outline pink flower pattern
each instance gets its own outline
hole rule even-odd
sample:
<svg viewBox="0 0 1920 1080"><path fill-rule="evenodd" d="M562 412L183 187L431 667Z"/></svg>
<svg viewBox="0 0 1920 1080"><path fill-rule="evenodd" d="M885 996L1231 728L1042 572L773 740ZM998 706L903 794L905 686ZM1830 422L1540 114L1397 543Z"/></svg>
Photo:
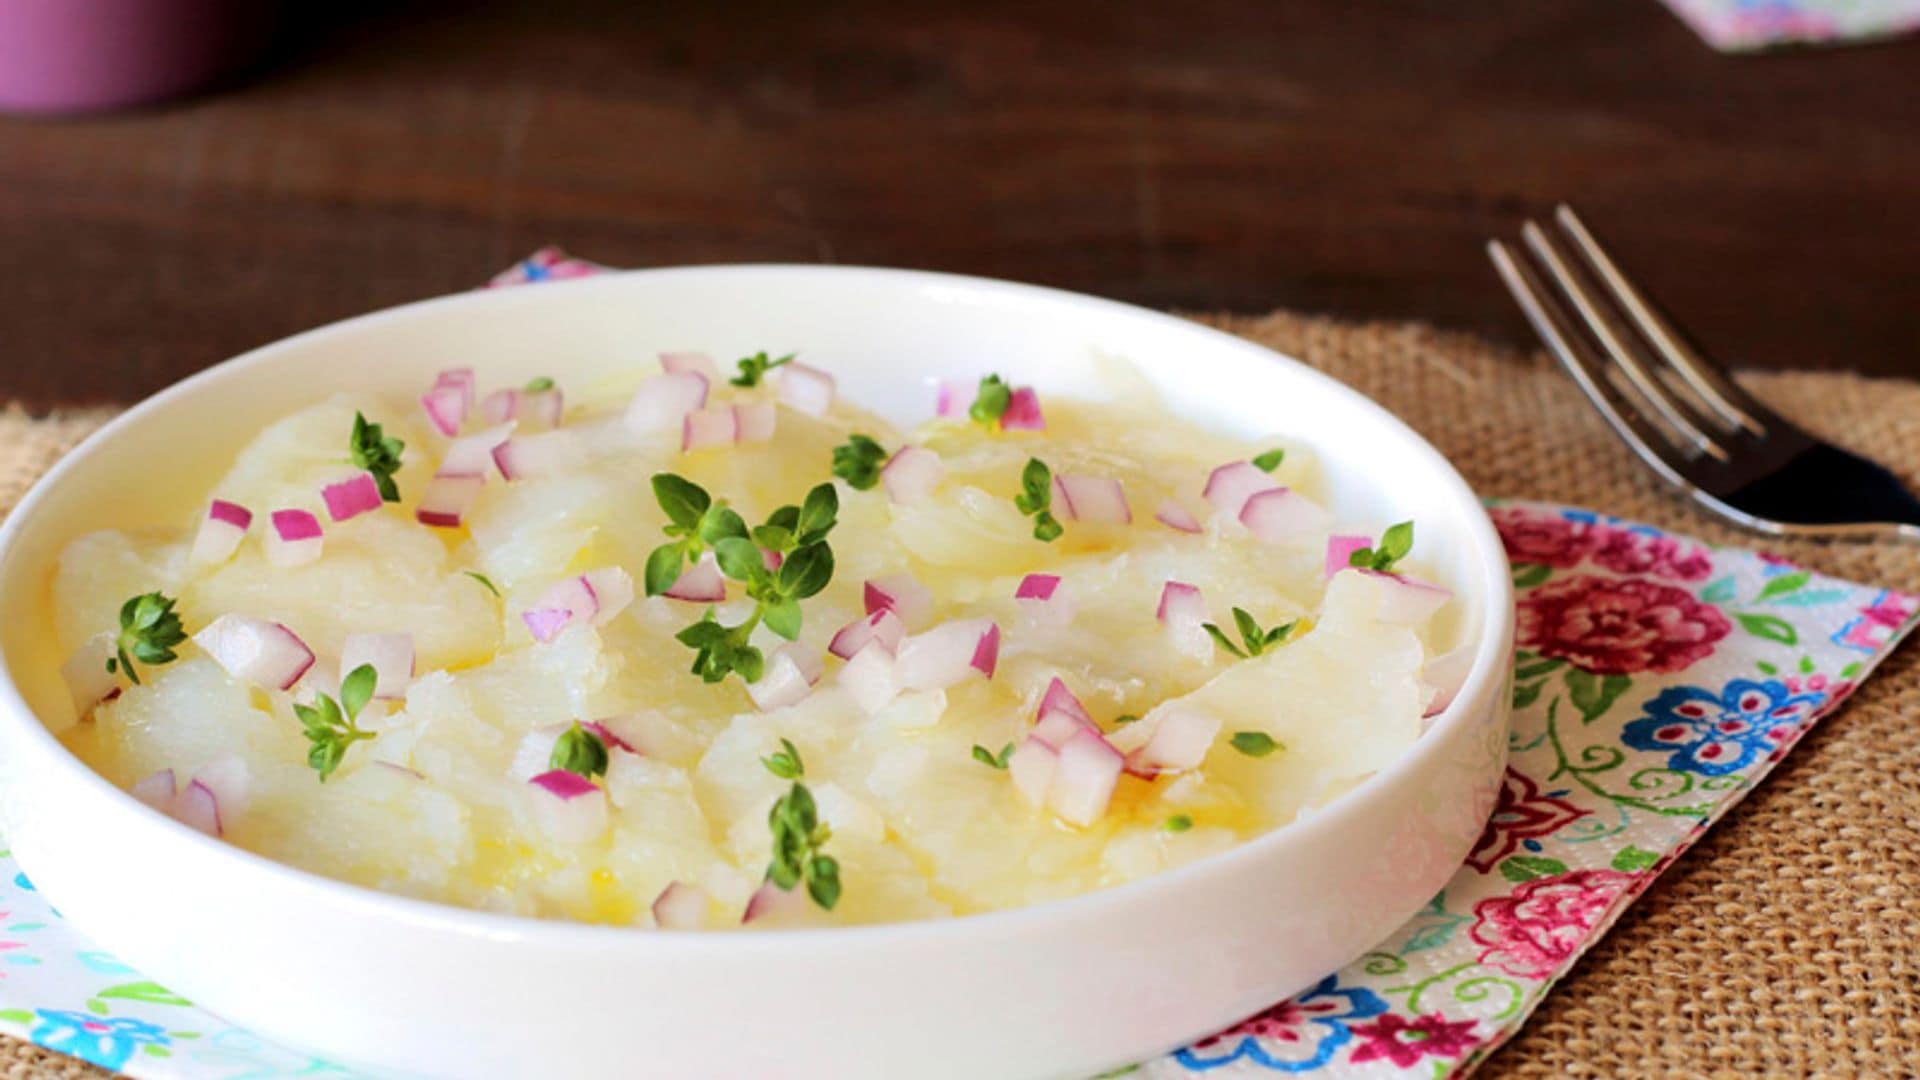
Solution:
<svg viewBox="0 0 1920 1080"><path fill-rule="evenodd" d="M1540 979L1548 977L1585 946L1588 936L1614 901L1637 877L1632 874L1611 870L1578 870L1523 882L1509 895L1480 900L1473 911L1477 920L1471 932L1473 940L1486 948L1479 955L1480 962L1522 978Z"/></svg>

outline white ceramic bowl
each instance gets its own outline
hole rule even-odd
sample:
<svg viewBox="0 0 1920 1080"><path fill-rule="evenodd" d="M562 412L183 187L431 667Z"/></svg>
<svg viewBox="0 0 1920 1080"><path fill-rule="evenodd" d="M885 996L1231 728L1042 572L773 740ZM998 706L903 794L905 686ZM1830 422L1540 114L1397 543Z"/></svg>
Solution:
<svg viewBox="0 0 1920 1080"><path fill-rule="evenodd" d="M1429 444L1366 398L1288 358L1177 318L1059 291L961 277L868 269L753 266L661 270L450 297L350 320L258 349L160 393L92 437L41 481L0 532L0 814L17 859L66 918L146 974L260 1035L365 1067L437 1076L882 1077L1074 1077L1145 1058L1266 1006L1355 958L1424 904L1462 862L1491 808L1505 756L1512 597L1502 548L1474 494ZM215 475L258 427L345 386L412 394L442 366L475 365L490 383L640 364L661 348L700 347L721 355L793 347L837 373L848 396L905 422L926 414L929 376L1005 371L1050 392L1098 394L1090 359L1102 350L1134 359L1177 412L1238 435L1289 432L1322 455L1342 517L1419 521L1420 552L1460 595L1455 632L1476 644L1476 660L1459 696L1405 757L1308 818L1171 873L1065 901L953 920L801 932L653 933L492 915L388 896L275 864L158 815L88 771L47 730L70 715L46 628L50 570L64 541L90 528L173 521L182 497L164 479Z"/></svg>

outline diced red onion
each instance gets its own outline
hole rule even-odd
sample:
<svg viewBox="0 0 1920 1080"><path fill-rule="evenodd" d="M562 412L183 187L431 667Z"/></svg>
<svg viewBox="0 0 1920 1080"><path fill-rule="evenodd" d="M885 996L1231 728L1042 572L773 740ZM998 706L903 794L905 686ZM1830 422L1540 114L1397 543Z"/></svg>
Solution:
<svg viewBox="0 0 1920 1080"><path fill-rule="evenodd" d="M1203 492L1204 496L1220 516L1238 521L1248 499L1260 492L1280 489L1280 485L1267 473L1248 461L1236 461L1219 466L1212 471Z"/></svg>
<svg viewBox="0 0 1920 1080"><path fill-rule="evenodd" d="M932 493L939 485L945 475L945 466L938 454L923 447L908 445L901 447L881 470L881 478L890 500L898 505L912 503Z"/></svg>
<svg viewBox="0 0 1920 1080"><path fill-rule="evenodd" d="M668 373L647 381L637 390L628 407L625 418L629 430L636 435L647 435L680 427L685 416L705 406L709 392L709 377L699 372L683 370Z"/></svg>
<svg viewBox="0 0 1920 1080"><path fill-rule="evenodd" d="M1060 679L1055 677L1050 683L1037 711L1030 737L1051 749L1058 750L1082 731L1091 731L1098 734L1099 730L1083 706Z"/></svg>
<svg viewBox="0 0 1920 1080"><path fill-rule="evenodd" d="M711 383L720 381L721 374L714 360L707 353L691 351L672 351L659 353L659 359L664 371L670 373L690 372L700 375Z"/></svg>
<svg viewBox="0 0 1920 1080"><path fill-rule="evenodd" d="M909 573L902 572L869 579L863 586L864 609L870 614L879 610L891 610L898 616L909 631L924 624L933 611L933 599L930 591Z"/></svg>
<svg viewBox="0 0 1920 1080"><path fill-rule="evenodd" d="M543 830L551 839L564 844L577 844L589 842L603 835L608 827L609 813L605 793L589 780L567 770L552 770L534 776L530 781L534 817Z"/></svg>
<svg viewBox="0 0 1920 1080"><path fill-rule="evenodd" d="M462 393L461 408L463 416L472 409L477 382L473 368L464 368L445 369L437 373L433 387L435 389L452 387Z"/></svg>
<svg viewBox="0 0 1920 1080"><path fill-rule="evenodd" d="M1161 503L1155 514L1156 520L1178 531L1197 534L1202 531L1201 523L1183 503L1173 498L1168 498Z"/></svg>
<svg viewBox="0 0 1920 1080"><path fill-rule="evenodd" d="M529 435L516 435L498 444L492 452L494 463L504 478L511 481L572 471L585 463L587 447L576 431L560 430Z"/></svg>
<svg viewBox="0 0 1920 1080"><path fill-rule="evenodd" d="M596 608L590 619L595 626L604 625L630 605L635 597L635 590L631 577L623 568L611 566L589 570L580 575L581 582L594 595Z"/></svg>
<svg viewBox="0 0 1920 1080"><path fill-rule="evenodd" d="M698 886L678 881L669 883L651 904L651 911L657 928L672 930L698 930L706 927L710 908L709 895Z"/></svg>
<svg viewBox="0 0 1920 1080"><path fill-rule="evenodd" d="M198 564L207 565L223 562L230 558L237 549L250 526L253 513L237 503L216 499L211 501L208 510L197 531L190 555L192 561Z"/></svg>
<svg viewBox="0 0 1920 1080"><path fill-rule="evenodd" d="M719 603L726 599L725 580L709 552L683 572L663 595L676 600L704 603Z"/></svg>
<svg viewBox="0 0 1920 1080"><path fill-rule="evenodd" d="M1374 616L1382 622L1417 626L1436 613L1452 597L1452 592L1446 588L1397 574L1370 570L1360 570L1362 574L1381 582L1380 599Z"/></svg>
<svg viewBox="0 0 1920 1080"><path fill-rule="evenodd" d="M173 814L181 822L209 836L218 837L223 835L221 808L213 790L202 781L194 780L180 794L174 803Z"/></svg>
<svg viewBox="0 0 1920 1080"><path fill-rule="evenodd" d="M536 608L521 612L521 617L530 634L535 640L543 643L551 641L573 622L573 615L571 611L563 608Z"/></svg>
<svg viewBox="0 0 1920 1080"><path fill-rule="evenodd" d="M517 419L521 415L522 407L522 396L520 390L504 388L489 393L481 402L480 410L483 420L488 423L497 425Z"/></svg>
<svg viewBox="0 0 1920 1080"><path fill-rule="evenodd" d="M271 689L284 690L291 688L314 663L314 654L298 636L282 624L230 613L221 616L193 636L194 642L234 678Z"/></svg>
<svg viewBox="0 0 1920 1080"><path fill-rule="evenodd" d="M1129 524L1132 519L1122 484L1116 478L1060 473L1053 477L1054 507L1056 515L1066 520L1111 524Z"/></svg>
<svg viewBox="0 0 1920 1080"><path fill-rule="evenodd" d="M868 644L876 642L891 655L896 652L906 633L905 626L901 619L890 610L883 608L849 623L836 632L827 649L833 656L850 660Z"/></svg>
<svg viewBox="0 0 1920 1080"><path fill-rule="evenodd" d="M637 754L642 753L636 746L609 728L605 721L589 721L581 723L582 728L594 734L610 750L618 749L625 752Z"/></svg>
<svg viewBox="0 0 1920 1080"><path fill-rule="evenodd" d="M1208 612L1203 594L1197 586L1170 580L1163 585L1156 615L1176 649L1186 655L1206 659L1213 655L1213 643L1203 626L1208 620Z"/></svg>
<svg viewBox="0 0 1920 1080"><path fill-rule="evenodd" d="M381 771L385 774L396 776L408 781L415 782L425 781L426 777L422 772L409 766L390 761L378 761L370 762L370 767Z"/></svg>
<svg viewBox="0 0 1920 1080"><path fill-rule="evenodd" d="M116 642L113 633L101 633L86 641L66 659L61 668L61 674L70 692L77 717L84 719L100 703L117 695L121 689L120 676L106 669L107 661L115 656Z"/></svg>
<svg viewBox="0 0 1920 1080"><path fill-rule="evenodd" d="M419 398L421 405L432 426L441 434L448 437L457 436L465 420L471 403L471 389L450 385L437 385Z"/></svg>
<svg viewBox="0 0 1920 1080"><path fill-rule="evenodd" d="M863 711L869 714L877 713L895 699L902 689L897 676L895 657L878 643L870 643L855 654L841 669L836 683L849 694Z"/></svg>
<svg viewBox="0 0 1920 1080"><path fill-rule="evenodd" d="M453 440L448 446L436 475L484 477L489 472L497 469L492 452L512 436L516 426L512 423L505 423Z"/></svg>
<svg viewBox="0 0 1920 1080"><path fill-rule="evenodd" d="M1035 738L1030 737L1022 741L1009 758L1007 763L1009 775L1016 789L1035 808L1046 806L1048 793L1058 768L1058 754L1054 748Z"/></svg>
<svg viewBox="0 0 1920 1080"><path fill-rule="evenodd" d="M801 888L797 887L791 890L781 890L770 881L764 881L750 899L741 918L743 924L756 922L778 924L805 920L808 915L807 907L809 902Z"/></svg>
<svg viewBox="0 0 1920 1080"><path fill-rule="evenodd" d="M1126 770L1147 777L1197 768L1205 758L1222 725L1218 717L1193 708L1174 705L1157 710L1146 718L1116 732L1112 741L1118 747L1127 748Z"/></svg>
<svg viewBox="0 0 1920 1080"><path fill-rule="evenodd" d="M772 439L777 425L777 410L773 404L764 401L734 405L733 410L735 430L734 441L739 444L762 443Z"/></svg>
<svg viewBox="0 0 1920 1080"><path fill-rule="evenodd" d="M1420 679L1434 691L1425 709L1425 716L1437 715L1448 707L1457 695L1471 669L1474 659L1474 646L1470 643L1426 660Z"/></svg>
<svg viewBox="0 0 1920 1080"><path fill-rule="evenodd" d="M1047 428L1036 392L1030 387L1020 387L1011 391L1007 407L1000 418L999 425L1002 430L1043 431Z"/></svg>
<svg viewBox="0 0 1920 1080"><path fill-rule="evenodd" d="M1015 599L1024 612L1037 621L1062 627L1071 622L1075 613L1075 606L1070 596L1060 588L1060 577L1049 574L1027 574L1015 590Z"/></svg>
<svg viewBox="0 0 1920 1080"><path fill-rule="evenodd" d="M423 490L415 511L416 520L422 524L434 527L457 528L463 524L464 516L483 489L484 478L477 475L442 475L432 477Z"/></svg>
<svg viewBox="0 0 1920 1080"><path fill-rule="evenodd" d="M779 369L776 375L778 400L796 410L816 417L825 415L832 405L836 392L836 381L832 375L822 370L797 362L791 362Z"/></svg>
<svg viewBox="0 0 1920 1080"><path fill-rule="evenodd" d="M220 810L223 821L235 821L244 813L249 801L252 788L251 772L245 761L236 754L226 753L212 759L195 770L194 781L203 785L212 793Z"/></svg>
<svg viewBox="0 0 1920 1080"><path fill-rule="evenodd" d="M1088 827L1104 815L1124 764L1123 755L1097 733L1081 731L1058 750L1058 763L1048 793L1048 803L1058 817L1072 824Z"/></svg>
<svg viewBox="0 0 1920 1080"><path fill-rule="evenodd" d="M997 625L984 617L950 621L908 638L898 648L895 664L898 682L903 688L918 690L947 688L977 674L991 675L993 665L997 658L999 633Z"/></svg>
<svg viewBox="0 0 1920 1080"><path fill-rule="evenodd" d="M1060 584L1060 578L1054 574L1029 573L1022 578L1015 590L1015 599L1022 600L1046 601L1053 598Z"/></svg>
<svg viewBox="0 0 1920 1080"><path fill-rule="evenodd" d="M1351 557L1355 552L1371 547L1373 542L1370 537L1363 535L1334 534L1328 537L1324 561L1324 576L1329 579L1339 572L1351 566Z"/></svg>
<svg viewBox="0 0 1920 1080"><path fill-rule="evenodd" d="M147 805L164 813L170 811L177 794L177 781L174 769L164 768L136 782L128 792Z"/></svg>
<svg viewBox="0 0 1920 1080"><path fill-rule="evenodd" d="M1325 529L1332 518L1326 510L1303 495L1286 488L1275 488L1254 493L1247 499L1240 513L1240 520L1257 538L1269 543L1282 543L1305 536L1314 535Z"/></svg>
<svg viewBox="0 0 1920 1080"><path fill-rule="evenodd" d="M373 697L386 700L403 698L415 674L415 649L411 633L393 633L356 633L347 635L343 640L340 662L341 673L350 673L363 665L372 665L377 676Z"/></svg>
<svg viewBox="0 0 1920 1080"><path fill-rule="evenodd" d="M936 385L936 415L941 417L964 420L968 418L970 402L963 388L957 384L941 379Z"/></svg>
<svg viewBox="0 0 1920 1080"><path fill-rule="evenodd" d="M559 427L564 417L564 394L557 385L544 390L524 392L521 399L521 413L524 418L541 427L549 429Z"/></svg>
<svg viewBox="0 0 1920 1080"><path fill-rule="evenodd" d="M363 471L336 483L325 485L322 489L322 499L332 520L338 523L379 509L383 501L377 483L371 474Z"/></svg>
<svg viewBox="0 0 1920 1080"><path fill-rule="evenodd" d="M738 418L734 409L726 405L692 411L685 414L683 420L681 448L684 452L735 444L739 434Z"/></svg>
<svg viewBox="0 0 1920 1080"><path fill-rule="evenodd" d="M322 528L316 516L306 510L284 509L271 512L266 551L269 563L276 568L293 568L313 561L321 557L324 541Z"/></svg>
<svg viewBox="0 0 1920 1080"><path fill-rule="evenodd" d="M761 711L770 711L797 703L805 698L819 677L821 669L819 657L797 643L790 643L773 651L766 659L761 679L746 686L749 697Z"/></svg>

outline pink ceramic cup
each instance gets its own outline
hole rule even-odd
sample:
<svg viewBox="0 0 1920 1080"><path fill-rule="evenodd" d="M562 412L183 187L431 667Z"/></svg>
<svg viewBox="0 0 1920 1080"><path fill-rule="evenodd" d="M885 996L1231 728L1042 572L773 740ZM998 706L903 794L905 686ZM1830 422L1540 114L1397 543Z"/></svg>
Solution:
<svg viewBox="0 0 1920 1080"><path fill-rule="evenodd" d="M0 0L0 109L52 113L103 110L150 102L197 89L252 57L269 36L277 4L269 0Z"/></svg>

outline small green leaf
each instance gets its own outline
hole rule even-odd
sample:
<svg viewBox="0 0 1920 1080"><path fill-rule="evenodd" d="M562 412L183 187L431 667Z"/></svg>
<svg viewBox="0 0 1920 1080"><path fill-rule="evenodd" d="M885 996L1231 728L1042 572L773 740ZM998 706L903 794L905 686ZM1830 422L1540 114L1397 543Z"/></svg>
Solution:
<svg viewBox="0 0 1920 1080"><path fill-rule="evenodd" d="M1137 722L1141 717L1133 714L1121 714L1114 719L1113 724L1116 728Z"/></svg>
<svg viewBox="0 0 1920 1080"><path fill-rule="evenodd" d="M831 483L823 483L810 490L803 501L795 531L798 543L803 545L818 542L831 530L837 521L838 503L837 491Z"/></svg>
<svg viewBox="0 0 1920 1080"><path fill-rule="evenodd" d="M750 536L752 542L769 551L784 553L792 548L794 539L793 534L789 529L771 524L765 524L751 528Z"/></svg>
<svg viewBox="0 0 1920 1080"><path fill-rule="evenodd" d="M838 863L832 856L817 855L806 864L806 882L809 895L817 905L826 910L832 910L841 895Z"/></svg>
<svg viewBox="0 0 1920 1080"><path fill-rule="evenodd" d="M567 771L589 779L606 774L610 763L609 752L603 741L576 721L572 726L557 739L549 756L548 765L550 769Z"/></svg>
<svg viewBox="0 0 1920 1080"><path fill-rule="evenodd" d="M869 490L879 482L881 469L888 456L882 444L865 435L853 432L845 444L835 448L832 453L832 474L844 480L856 490Z"/></svg>
<svg viewBox="0 0 1920 1080"><path fill-rule="evenodd" d="M1034 520L1033 536L1043 542L1050 542L1062 536L1065 528L1048 512L1043 510L1036 514Z"/></svg>
<svg viewBox="0 0 1920 1080"><path fill-rule="evenodd" d="M1265 641L1264 633L1257 622L1250 613L1239 607L1233 607L1232 613L1236 626L1249 655L1258 655L1263 649Z"/></svg>
<svg viewBox="0 0 1920 1080"><path fill-rule="evenodd" d="M1546 684L1544 680L1539 682L1514 685L1512 707L1517 710L1526 708L1534 704L1541 695Z"/></svg>
<svg viewBox="0 0 1920 1080"><path fill-rule="evenodd" d="M980 380L975 399L969 409L969 416L974 422L992 426L1000 420L1010 404L1011 387L996 374L990 374Z"/></svg>
<svg viewBox="0 0 1920 1080"><path fill-rule="evenodd" d="M1612 868L1618 871L1631 873L1649 869L1659 861L1660 856L1654 852L1630 845L1616 854L1611 863Z"/></svg>
<svg viewBox="0 0 1920 1080"><path fill-rule="evenodd" d="M1559 658L1547 658L1522 663L1517 666L1514 673L1516 680L1524 681L1535 679L1550 673L1566 665L1566 660Z"/></svg>
<svg viewBox="0 0 1920 1080"><path fill-rule="evenodd" d="M1514 856L1500 863L1501 873L1507 880L1518 883L1538 878L1566 873L1569 869L1564 863L1551 858L1532 856Z"/></svg>
<svg viewBox="0 0 1920 1080"><path fill-rule="evenodd" d="M777 359L770 359L768 352L762 351L750 356L739 359L736 363L739 374L730 380L732 385L745 388L757 385L768 371L794 361L796 354L788 354Z"/></svg>
<svg viewBox="0 0 1920 1080"><path fill-rule="evenodd" d="M377 685L377 670L370 664L360 664L343 678L340 688L340 704L349 718L355 719L372 697Z"/></svg>
<svg viewBox="0 0 1920 1080"><path fill-rule="evenodd" d="M479 583L497 598L501 598L502 594L498 587L484 574L474 571L463 571L464 574Z"/></svg>
<svg viewBox="0 0 1920 1080"><path fill-rule="evenodd" d="M1178 833L1190 830L1193 825L1192 817L1185 814L1174 814L1165 820L1163 827L1167 832Z"/></svg>
<svg viewBox="0 0 1920 1080"><path fill-rule="evenodd" d="M781 566L778 576L780 591L789 598L804 599L817 594L830 582L834 571L834 558L830 547L824 543L815 543L796 549Z"/></svg>
<svg viewBox="0 0 1920 1080"><path fill-rule="evenodd" d="M549 376L539 376L528 381L524 387L525 392L532 393L540 393L554 389L556 382Z"/></svg>
<svg viewBox="0 0 1920 1080"><path fill-rule="evenodd" d="M727 577L737 581L746 582L765 572L761 549L750 540L736 537L728 537L715 542L713 549L720 571Z"/></svg>
<svg viewBox="0 0 1920 1080"><path fill-rule="evenodd" d="M761 759L763 766L776 777L786 780L795 780L804 775L804 763L798 750L790 740L784 737L780 739L781 750ZM776 804L776 807L787 805L791 797L791 793L788 799ZM807 803L811 806L811 798L809 793Z"/></svg>
<svg viewBox="0 0 1920 1080"><path fill-rule="evenodd" d="M662 595L672 588L681 575L684 556L684 545L676 542L662 545L651 552L646 560L643 576L645 594L649 596Z"/></svg>
<svg viewBox="0 0 1920 1080"><path fill-rule="evenodd" d="M1382 564L1377 564L1375 568L1384 571L1389 571L1396 564L1410 553L1414 542L1414 523L1410 521L1403 521L1390 526L1383 535L1378 548L1378 556Z"/></svg>
<svg viewBox="0 0 1920 1080"><path fill-rule="evenodd" d="M1227 634L1217 625L1211 622L1202 623L1203 628L1209 635L1216 645L1237 657L1246 658L1247 654L1229 638Z"/></svg>
<svg viewBox="0 0 1920 1080"><path fill-rule="evenodd" d="M1546 582L1552 575L1552 567L1542 564L1517 563L1512 566L1514 587L1522 589L1530 589Z"/></svg>
<svg viewBox="0 0 1920 1080"><path fill-rule="evenodd" d="M651 484L656 500L669 520L685 529L696 529L711 504L711 498L702 487L675 474L661 473L651 477Z"/></svg>
<svg viewBox="0 0 1920 1080"><path fill-rule="evenodd" d="M974 744L971 751L973 759L992 768L1003 770L1007 768L1010 756L1014 749L1014 744L1010 742L1003 746L997 754L978 744Z"/></svg>
<svg viewBox="0 0 1920 1080"><path fill-rule="evenodd" d="M1252 458L1252 464L1264 472L1271 473L1281 464L1285 456L1285 450L1281 448L1274 448Z"/></svg>
<svg viewBox="0 0 1920 1080"><path fill-rule="evenodd" d="M718 505L711 508L702 518L697 529L698 538L710 545L729 538L747 539L751 536L745 522L737 512L723 505Z"/></svg>
<svg viewBox="0 0 1920 1080"><path fill-rule="evenodd" d="M372 475L383 500L387 502L398 502L400 496L392 474L400 468L405 444L400 439L384 436L381 425L368 423L362 414L356 411L349 441L349 457L352 463Z"/></svg>
<svg viewBox="0 0 1920 1080"><path fill-rule="evenodd" d="M1268 756L1278 750L1284 749L1284 745L1267 733L1249 730L1236 732L1230 739L1230 745L1237 751L1246 756L1257 758Z"/></svg>
<svg viewBox="0 0 1920 1080"><path fill-rule="evenodd" d="M1798 635L1793 625L1775 616L1758 614L1745 613L1735 615L1736 622L1745 630L1754 636L1789 646L1798 645Z"/></svg>
<svg viewBox="0 0 1920 1080"><path fill-rule="evenodd" d="M1758 602L1764 602L1793 592L1805 586L1812 576L1808 571L1795 571L1769 579L1756 598Z"/></svg>
<svg viewBox="0 0 1920 1080"><path fill-rule="evenodd" d="M800 605L793 599L784 597L763 604L761 609L763 621L770 631L790 641L797 640L802 626L803 618Z"/></svg>

